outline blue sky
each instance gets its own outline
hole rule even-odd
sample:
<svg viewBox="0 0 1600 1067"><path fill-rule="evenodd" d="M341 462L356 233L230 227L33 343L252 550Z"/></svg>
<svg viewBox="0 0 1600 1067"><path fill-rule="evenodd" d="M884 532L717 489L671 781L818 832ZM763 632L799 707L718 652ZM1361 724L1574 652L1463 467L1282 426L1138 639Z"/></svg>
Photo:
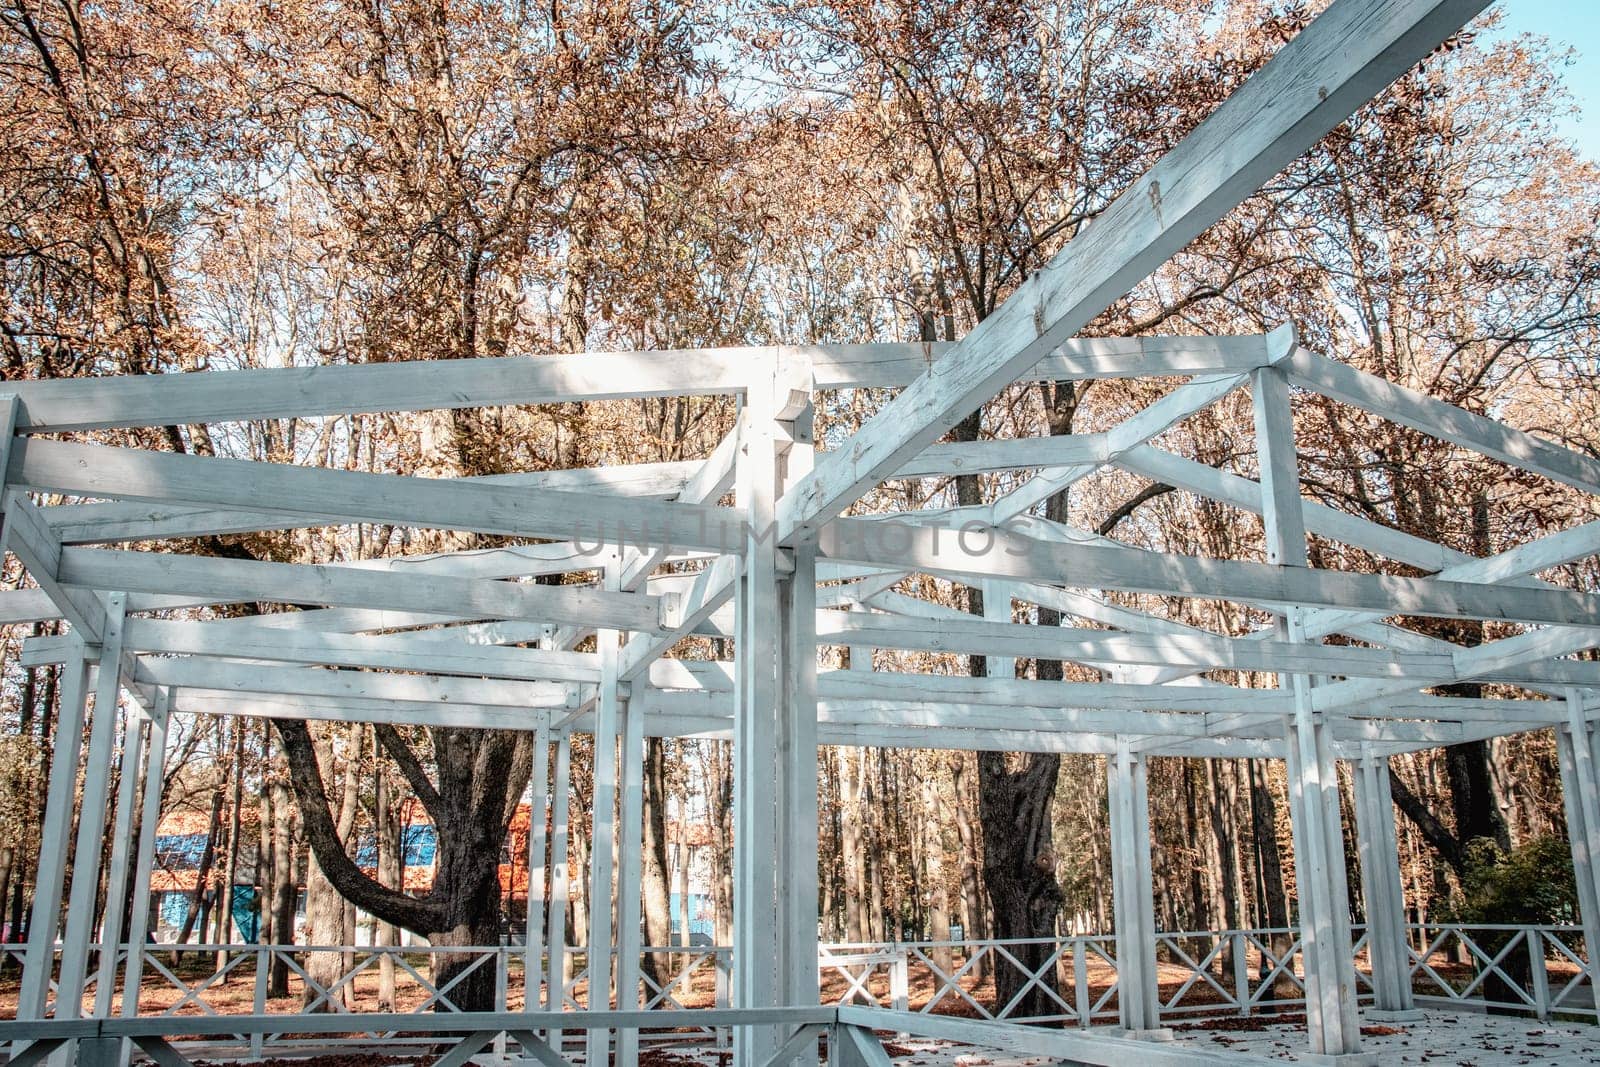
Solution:
<svg viewBox="0 0 1600 1067"><path fill-rule="evenodd" d="M1498 6L1503 15L1502 30L1511 35L1529 32L1545 35L1556 45L1570 46L1577 54L1572 63L1563 69L1564 80L1584 112L1580 117L1562 121L1563 131L1575 141L1586 158L1600 162L1600 5L1590 0L1499 0Z"/></svg>

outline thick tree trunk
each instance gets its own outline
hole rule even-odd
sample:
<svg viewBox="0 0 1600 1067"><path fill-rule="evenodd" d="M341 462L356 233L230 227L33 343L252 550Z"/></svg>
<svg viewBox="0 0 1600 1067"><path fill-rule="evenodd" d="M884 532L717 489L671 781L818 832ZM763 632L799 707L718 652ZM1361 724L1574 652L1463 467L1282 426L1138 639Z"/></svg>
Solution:
<svg viewBox="0 0 1600 1067"><path fill-rule="evenodd" d="M666 766L665 743L659 738L648 738L646 742L643 773L643 812L642 887L645 934L647 945L663 947L671 944L669 873L666 851ZM671 975L671 954L649 953L642 958L642 972L659 988L663 988Z"/></svg>
<svg viewBox="0 0 1600 1067"><path fill-rule="evenodd" d="M274 763L269 785L272 801L271 854L272 876L272 896L268 904L272 917L273 938L276 944L289 945L295 943L295 907L297 894L295 814L286 766L281 755ZM289 996L289 962L280 956L275 956L269 969L267 995L274 998Z"/></svg>

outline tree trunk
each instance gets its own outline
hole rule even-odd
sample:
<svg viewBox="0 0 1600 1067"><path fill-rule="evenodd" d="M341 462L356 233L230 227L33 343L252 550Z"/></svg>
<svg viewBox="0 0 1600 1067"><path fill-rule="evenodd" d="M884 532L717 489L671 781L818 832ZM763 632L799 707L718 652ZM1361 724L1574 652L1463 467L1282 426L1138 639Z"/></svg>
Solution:
<svg viewBox="0 0 1600 1067"><path fill-rule="evenodd" d="M402 843L398 806L381 760L375 757L374 817L375 825L377 877L380 885L397 890L403 888ZM395 1012L396 985L396 972L393 954L385 953L379 959L378 1012ZM391 947L398 945L398 932L394 924L379 920L375 926L373 941L376 946Z"/></svg>
<svg viewBox="0 0 1600 1067"><path fill-rule="evenodd" d="M850 765L848 748L840 747L835 749L841 793L840 808L841 864L843 868L845 929L844 940L857 944L866 939L865 925L863 864L861 830L861 816L855 771Z"/></svg>
<svg viewBox="0 0 1600 1067"><path fill-rule="evenodd" d="M208 884L215 859L215 842L220 820L224 791L219 788L213 793L208 823L207 838L196 873L196 884L189 907L177 938L177 944L187 943L198 922L203 937L210 911Z"/></svg>
<svg viewBox="0 0 1600 1067"><path fill-rule="evenodd" d="M980 877L979 844L976 821L969 794L971 773L969 763L973 757L963 751L950 754L949 761L955 800L955 822L960 849L960 895L963 939L970 942L986 939L988 935ZM974 968L975 978L982 982L992 972L992 956L985 954Z"/></svg>
<svg viewBox="0 0 1600 1067"><path fill-rule="evenodd" d="M665 947L671 945L671 925L665 818L667 777L665 743L659 738L647 738L645 749L643 775L643 802L642 885L645 934L647 945ZM646 953L641 963L642 972L658 988L664 988L671 975L670 953Z"/></svg>
<svg viewBox="0 0 1600 1067"><path fill-rule="evenodd" d="M293 945L296 939L295 916L297 895L295 814L286 764L281 755L275 760L269 788L272 796L272 896L269 906L272 916L273 937L278 945ZM269 969L267 995L272 998L289 996L289 967L287 959L275 955Z"/></svg>
<svg viewBox="0 0 1600 1067"><path fill-rule="evenodd" d="M1276 802L1262 760L1250 760L1250 780L1252 823L1258 870L1261 878L1260 893L1264 904L1267 926L1275 930L1289 927L1289 918L1277 828ZM1280 975L1274 984L1274 995L1281 998L1293 998L1297 987L1287 975ZM1269 940L1275 954L1281 958L1292 944L1292 933L1274 933ZM1261 975L1268 973L1271 965L1264 957L1261 963Z"/></svg>
<svg viewBox="0 0 1600 1067"><path fill-rule="evenodd" d="M929 904L929 931L931 939L937 942L950 940L950 912L948 887L944 864L943 819L939 818L940 806L936 784L931 774L923 779L923 817L921 821L925 832L924 858ZM932 954L935 965L948 974L951 972L953 955L950 947L937 947Z"/></svg>

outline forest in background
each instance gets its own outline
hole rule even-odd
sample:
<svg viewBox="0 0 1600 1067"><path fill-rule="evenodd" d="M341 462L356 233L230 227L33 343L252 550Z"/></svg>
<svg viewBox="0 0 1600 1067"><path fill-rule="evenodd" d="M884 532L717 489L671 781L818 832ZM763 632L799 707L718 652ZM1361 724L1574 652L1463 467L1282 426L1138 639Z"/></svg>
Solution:
<svg viewBox="0 0 1600 1067"><path fill-rule="evenodd" d="M1312 17L1319 5L1195 0L983 0L953 8L904 0L507 3L12 0L0 14L0 359L7 380L714 345L956 339L982 319ZM1240 334L1294 321L1307 348L1600 456L1600 365L1597 361L1599 172L1558 137L1564 57L1539 38L1497 35L1492 10L1102 315L1086 335ZM203 886L227 887L244 842L263 850L265 937L284 941L296 883L308 884L308 942L349 943L352 906L451 946L496 942L502 917L483 895L535 757L527 735L211 718L183 721L163 803L203 813L211 840ZM1104 766L1095 756L820 750L822 931L831 939L1009 935L1110 929ZM457 476L702 457L734 424L730 400L696 398L163 427L84 436L143 448L422 475ZM1581 494L1320 398L1297 397L1304 490L1315 500L1479 557L1600 516ZM1292 918L1293 870L1281 766L1267 761L1171 759L1150 763L1158 929L1285 925ZM1484 838L1502 853L1565 831L1551 736L1535 733L1400 757L1394 763L1406 896L1416 918L1461 913ZM1040 503L1045 515L1143 547L1207 556L1264 557L1257 517L1116 469ZM15 930L26 916L57 700L54 671L17 666L19 642L49 625L7 629L0 764L0 899ZM647 944L665 944L665 818L704 809L716 836L719 942L726 942L732 760L724 741L648 742L644 880ZM955 439L1093 432L1128 417L1175 383L1137 380L1013 385L956 429ZM501 543L436 531L355 525L203 539L185 551L266 560L328 563ZM421 802L440 830L439 875L425 899L402 892L393 862L368 874L350 858L360 838L394 842L403 804ZM1238 394L1165 433L1160 445L1231 473L1256 475L1249 400ZM869 512L982 503L1019 484L1008 474L888 482L859 506ZM1228 634L1263 626L1265 617L1226 602L1126 595L1113 602ZM819 405L818 441L835 445L885 401L881 391L857 390ZM574 746L574 931L582 933L589 767ZM1313 537L1312 565L1408 574L1389 560ZM978 673L962 656L878 652L879 668ZM899 591L981 612L981 591L923 578ZM1420 631L1472 645L1512 629L1405 619ZM1600 589L1592 557L1543 575L1571 588ZM1018 676L1078 678L1081 667L1020 661ZM676 654L726 656L712 641L691 639ZM1017 620L1055 625L1056 611L1028 608ZM228 909L194 910L200 928Z"/></svg>

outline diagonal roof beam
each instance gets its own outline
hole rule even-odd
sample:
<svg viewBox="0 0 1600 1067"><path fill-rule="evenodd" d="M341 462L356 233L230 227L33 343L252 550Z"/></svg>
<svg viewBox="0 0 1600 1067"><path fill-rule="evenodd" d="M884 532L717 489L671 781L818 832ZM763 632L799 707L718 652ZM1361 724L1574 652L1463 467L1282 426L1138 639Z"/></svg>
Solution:
<svg viewBox="0 0 1600 1067"><path fill-rule="evenodd" d="M1492 420L1401 386L1302 348L1281 365L1292 382L1328 397L1362 409L1418 431L1587 492L1600 495L1600 461Z"/></svg>
<svg viewBox="0 0 1600 1067"><path fill-rule="evenodd" d="M1069 337L1238 204L1481 11L1488 0L1336 0L1104 212L1043 269L1030 277L1005 303L865 425L846 448L818 467L783 496L776 515L780 540L814 532Z"/></svg>

